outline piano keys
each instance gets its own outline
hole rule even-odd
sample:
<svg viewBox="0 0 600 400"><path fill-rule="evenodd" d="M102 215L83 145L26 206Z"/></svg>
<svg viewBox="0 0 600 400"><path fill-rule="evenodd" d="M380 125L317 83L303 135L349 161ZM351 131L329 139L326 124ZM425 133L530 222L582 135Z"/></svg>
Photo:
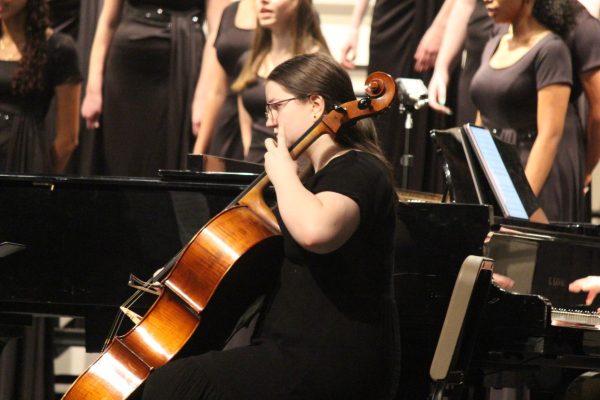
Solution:
<svg viewBox="0 0 600 400"><path fill-rule="evenodd" d="M569 308L553 308L551 315L552 325L562 327L570 327L577 329L600 330L600 315L594 307L590 308L592 309L580 310Z"/></svg>

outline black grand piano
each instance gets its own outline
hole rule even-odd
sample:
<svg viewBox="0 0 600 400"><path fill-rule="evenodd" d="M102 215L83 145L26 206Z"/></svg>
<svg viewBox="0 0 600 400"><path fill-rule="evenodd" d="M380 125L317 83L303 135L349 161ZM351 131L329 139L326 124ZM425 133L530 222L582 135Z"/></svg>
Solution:
<svg viewBox="0 0 600 400"><path fill-rule="evenodd" d="M470 301L471 314L469 324L460 334L461 350L455 360L455 369L449 372L449 381L462 390L457 394L437 392L436 399L443 394L452 398L463 398L465 389L470 386L472 398L484 395L473 388L483 384L503 386L508 383L502 378L502 371L525 371L537 373L541 368L568 369L566 376L575 376L579 371L600 370L600 317L596 312L600 304L599 298L590 306L585 305L585 295L568 293L568 283L580 277L600 274L600 231L598 226L586 223L536 223L519 218L503 217L497 194L486 181L481 167L474 164L465 142L464 128L431 132L445 158L445 169L448 186L454 201L477 202L483 197L494 211L493 222L485 239L483 254L492 260L493 272L512 278L516 284L508 290L503 290L489 279L472 290L484 294ZM493 138L520 198L530 216L535 213L537 205L514 149L499 140ZM542 398L549 398L562 387L549 385L545 388L532 385ZM454 310L447 309L446 322Z"/></svg>
<svg viewBox="0 0 600 400"><path fill-rule="evenodd" d="M127 283L131 273L146 279L173 256L211 216L225 207L254 177L253 172L176 171L154 179L114 178L95 178L0 175L0 243L7 243L0 262L3 278L0 282L0 335L18 334L18 328L27 322L31 315L67 315L85 318L86 347L91 351L99 351L114 316L122 302L130 293ZM493 253L494 236L506 235L509 242L511 235L502 230L511 222L495 219L492 207L486 205L430 202L430 197L401 197L398 214L395 285L402 336L402 372L398 399L425 399L432 385L428 372L457 274L464 257ZM600 271L600 239L591 228L535 226L545 234L535 233L538 246L531 268L535 271L543 270L548 260L541 248L552 249L554 243L561 242L570 256L569 264L582 262L577 273ZM548 317L551 307L550 300L533 312L540 314L530 320L537 322L538 334L543 336L552 325ZM571 273L566 270L562 278L567 283ZM509 308L522 306L511 302L503 302ZM581 354L593 360L594 354ZM576 336L572 345L578 347Z"/></svg>

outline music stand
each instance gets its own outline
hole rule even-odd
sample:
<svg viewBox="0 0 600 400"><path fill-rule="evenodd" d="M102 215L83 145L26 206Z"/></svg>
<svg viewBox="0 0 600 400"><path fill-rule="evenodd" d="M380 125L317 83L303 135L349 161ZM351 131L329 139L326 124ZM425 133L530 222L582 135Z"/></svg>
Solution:
<svg viewBox="0 0 600 400"><path fill-rule="evenodd" d="M446 181L452 192L458 196L452 199L456 202L487 204L493 205L495 215L520 219L526 219L540 207L527 180L515 147L493 136L487 129L470 124L466 124L459 129L432 132L432 136L444 156ZM491 158L495 158L495 164L490 166ZM507 200L512 200L511 204L507 205ZM492 167L498 168L492 172Z"/></svg>

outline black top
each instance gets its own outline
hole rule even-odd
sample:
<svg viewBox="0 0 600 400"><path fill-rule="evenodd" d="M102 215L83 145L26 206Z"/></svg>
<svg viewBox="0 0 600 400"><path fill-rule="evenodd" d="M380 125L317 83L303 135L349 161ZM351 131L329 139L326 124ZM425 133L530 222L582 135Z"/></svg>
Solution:
<svg viewBox="0 0 600 400"><path fill-rule="evenodd" d="M351 151L333 160L305 182L305 187L314 193L329 191L342 194L354 200L360 206L360 223L357 230L348 241L337 250L327 254L315 254L303 248L293 239L278 215L284 239L285 258L281 271L279 286L268 310L259 339L275 342L289 351L301 366L307 382L311 382L312 369L327 368L351 359L354 365L340 365L339 376L331 379L344 381L357 370L362 371L364 383L385 379L388 365L385 361L393 355L390 325L393 315L391 282L393 266L396 197L389 177L382 163L373 156L363 152ZM356 384L348 381L349 386Z"/></svg>
<svg viewBox="0 0 600 400"><path fill-rule="evenodd" d="M238 75L241 69L240 58L250 47L253 35L253 29L241 29L236 26L235 21L240 3L236 1L227 6L223 11L214 45L217 58L227 77L228 86L227 97L219 112L219 116L209 148L208 153L227 158L243 159L243 149L240 130L237 100L237 94L231 90L230 85Z"/></svg>
<svg viewBox="0 0 600 400"><path fill-rule="evenodd" d="M266 118L265 113L266 101L265 86L266 82L264 78L258 76L257 82L245 88L240 94L244 106L252 120L252 137L249 152L246 158L246 161L262 163L264 160L264 154L266 150L263 142L268 138L274 138L275 136L273 129L266 126ZM249 51L244 54L248 55Z"/></svg>
<svg viewBox="0 0 600 400"><path fill-rule="evenodd" d="M18 62L10 61L0 61L0 105L7 105L23 114L33 114L36 118L41 119L45 117L56 86L68 83L77 83L81 81L82 77L79 69L77 53L74 41L70 36L56 32L47 40L48 50L48 58L44 80L45 88L43 92L31 93L25 96L14 94L12 88L12 79L18 67Z"/></svg>
<svg viewBox="0 0 600 400"><path fill-rule="evenodd" d="M219 28L214 44L219 62L230 79L234 78L240 73L240 59L242 55L250 46L253 34L253 30L249 29L244 29L238 28L235 24L235 18L238 10L239 2L237 1L227 6L223 11Z"/></svg>
<svg viewBox="0 0 600 400"><path fill-rule="evenodd" d="M135 7L146 6L154 6L163 8L171 10L182 11L188 10L196 8L204 8L204 0L127 0L131 5Z"/></svg>
<svg viewBox="0 0 600 400"><path fill-rule="evenodd" d="M497 48L502 35L497 35L488 42L484 51L480 68L474 77L471 86L471 92L474 102L480 111L484 125L490 128L511 128L517 130L537 129L537 91L546 86L553 84L572 84L572 71L569 50L561 38L554 34L550 33L541 39L520 59L512 65L505 68L492 68L489 64L490 59Z"/></svg>
<svg viewBox="0 0 600 400"><path fill-rule="evenodd" d="M398 359L397 314L391 286L395 236L395 207L397 202L390 178L383 164L370 154L352 151L330 161L325 167L304 182L306 188L314 193L329 191L343 194L354 200L360 208L360 222L355 233L338 249L327 254L315 254L299 246L291 236L277 213L283 237L284 255L279 277L264 308L250 345L211 352L183 359L159 369L149 377L144 395L152 399L176 398L181 399L260 399L264 400L303 399L334 399L357 400L385 398L382 393L389 391Z"/></svg>

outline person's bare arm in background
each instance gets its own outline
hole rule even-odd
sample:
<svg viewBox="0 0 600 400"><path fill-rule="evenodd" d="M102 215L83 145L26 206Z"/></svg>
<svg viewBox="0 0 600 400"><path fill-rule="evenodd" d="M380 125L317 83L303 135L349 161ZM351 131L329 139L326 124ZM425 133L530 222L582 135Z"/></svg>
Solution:
<svg viewBox="0 0 600 400"><path fill-rule="evenodd" d="M86 120L86 125L88 129L98 128L100 116L102 112L102 93L104 70L107 54L111 44L114 33L120 21L121 12L123 5L123 0L104 1L94 37L89 62L88 78L85 96L81 108L82 117Z"/></svg>
<svg viewBox="0 0 600 400"><path fill-rule="evenodd" d="M205 104L205 95L215 75L215 63L211 61L216 59L216 51L214 47L214 43L217 33L223 11L230 2L230 0L206 0L206 12L207 36L203 51L202 60L209 60L208 62L202 62L198 79L195 90L191 107L192 129L195 136L198 133Z"/></svg>
<svg viewBox="0 0 600 400"><path fill-rule="evenodd" d="M356 0L356 3L353 12L350 26L348 36L342 48L339 60L340 63L344 68L351 69L355 68L354 62L356 55L360 26L365 15L370 0Z"/></svg>
<svg viewBox="0 0 600 400"><path fill-rule="evenodd" d="M445 106L446 98L446 93L451 66L456 58L460 53L463 47L466 38L468 22L476 4L476 0L455 0L449 15L448 20L442 42L435 64L434 71L428 88L429 106L435 110L445 113L450 114L451 110Z"/></svg>
<svg viewBox="0 0 600 400"><path fill-rule="evenodd" d="M581 79L585 95L589 105L589 112L586 127L586 135L587 139L586 152L586 160L584 189L586 191L592 179L592 173L600 158L600 68L592 71L582 74Z"/></svg>
<svg viewBox="0 0 600 400"><path fill-rule="evenodd" d="M415 71L420 72L424 72L433 68L435 64L438 53L440 49L448 21L449 15L456 0L446 0L443 4L432 23L423 36L416 50L414 58L415 60Z"/></svg>

